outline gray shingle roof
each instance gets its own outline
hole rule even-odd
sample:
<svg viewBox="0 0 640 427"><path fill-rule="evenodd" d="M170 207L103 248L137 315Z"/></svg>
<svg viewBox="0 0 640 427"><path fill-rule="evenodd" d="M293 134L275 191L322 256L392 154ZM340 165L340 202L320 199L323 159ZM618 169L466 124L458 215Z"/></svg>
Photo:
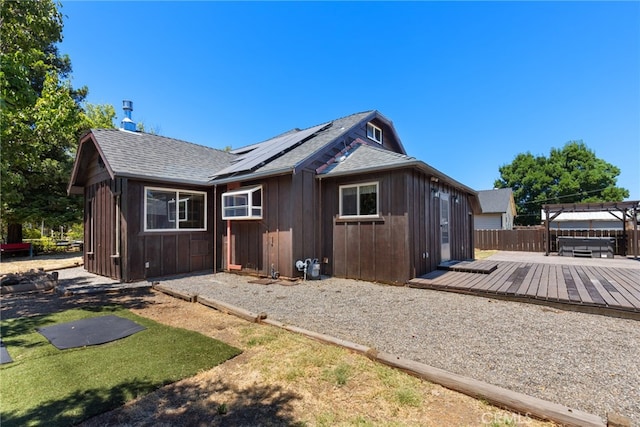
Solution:
<svg viewBox="0 0 640 427"><path fill-rule="evenodd" d="M512 188L501 188L503 189L483 190L478 192L479 201L482 209L482 213L502 213L509 212L511 206Z"/></svg>
<svg viewBox="0 0 640 427"><path fill-rule="evenodd" d="M358 113L338 119L334 120L329 128L319 133L311 139L292 151L288 152L261 168L260 171L276 170L288 167L292 168L304 161L323 148L327 144L338 138L349 131L353 127L369 116L373 115L375 111L368 111L366 112Z"/></svg>
<svg viewBox="0 0 640 427"><path fill-rule="evenodd" d="M287 170L291 170L320 151L328 144L347 132L359 123L374 115L375 111L373 110L354 114L338 119L332 121L330 126L325 127L303 143L293 147L265 164L256 168L251 172L242 172L238 175L248 177L253 174L266 175L280 171ZM254 149L262 144L267 144L271 141L282 136L307 130L316 128L316 125L301 131L297 129L290 131L259 144L255 144L242 148L231 151L246 156L252 154L246 150ZM215 179L225 180L225 176L221 176Z"/></svg>
<svg viewBox="0 0 640 427"><path fill-rule="evenodd" d="M228 166L235 156L224 151L171 138L143 133L125 131L117 129L94 129L92 132L108 166L115 175L196 184L207 184L215 172Z"/></svg>
<svg viewBox="0 0 640 427"><path fill-rule="evenodd" d="M337 161L324 170L321 174L329 176L334 175L356 173L360 171L375 169L393 168L416 164L417 160L413 157L408 156L390 151L385 149L368 145L369 144L361 143L356 145L351 151L347 153L345 159L341 161Z"/></svg>
<svg viewBox="0 0 640 427"><path fill-rule="evenodd" d="M298 144L325 128L329 127L332 123L327 123L296 132L289 132L285 134L271 139L255 146L251 151L245 152L236 149L234 153L240 153L236 161L231 165L218 172L218 175L222 175L247 172L258 169L263 164L267 164L273 159L275 159L282 154L293 149Z"/></svg>

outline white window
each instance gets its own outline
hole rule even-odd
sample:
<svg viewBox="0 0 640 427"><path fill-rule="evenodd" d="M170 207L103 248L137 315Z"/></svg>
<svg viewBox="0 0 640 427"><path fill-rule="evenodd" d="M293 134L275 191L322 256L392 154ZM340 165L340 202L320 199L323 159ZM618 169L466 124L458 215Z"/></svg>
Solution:
<svg viewBox="0 0 640 427"><path fill-rule="evenodd" d="M378 143L382 144L383 141L382 136L382 129L376 126L371 123L367 123L366 132L367 130L367 137L377 142Z"/></svg>
<svg viewBox="0 0 640 427"><path fill-rule="evenodd" d="M228 192L222 194L222 219L227 220L243 220L262 219L262 185L253 187L241 188Z"/></svg>
<svg viewBox="0 0 640 427"><path fill-rule="evenodd" d="M179 190L161 188L145 187L145 231L188 230L197 230L202 231L206 230L206 192Z"/></svg>
<svg viewBox="0 0 640 427"><path fill-rule="evenodd" d="M355 217L375 217L379 216L378 190L378 182L351 185L344 185L339 187L340 199L340 217L344 218Z"/></svg>

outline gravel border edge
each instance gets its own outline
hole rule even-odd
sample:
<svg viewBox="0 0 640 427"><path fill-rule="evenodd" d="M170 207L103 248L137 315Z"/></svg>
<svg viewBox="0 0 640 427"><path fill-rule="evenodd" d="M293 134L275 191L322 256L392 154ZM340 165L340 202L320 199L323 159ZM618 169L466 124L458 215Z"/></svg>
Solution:
<svg viewBox="0 0 640 427"><path fill-rule="evenodd" d="M543 420L553 421L567 426L584 427L603 427L608 426L599 416L582 411L572 409L562 405L544 400L440 369L418 362L406 359L384 352L379 352L372 348L355 343L269 319L267 314L263 312L257 314L211 298L197 297L196 301L206 306L251 322L267 324L309 337L309 338L348 349L364 355L373 360L406 372L410 374L472 397L484 399L497 406ZM158 291L164 291L163 287L155 286Z"/></svg>

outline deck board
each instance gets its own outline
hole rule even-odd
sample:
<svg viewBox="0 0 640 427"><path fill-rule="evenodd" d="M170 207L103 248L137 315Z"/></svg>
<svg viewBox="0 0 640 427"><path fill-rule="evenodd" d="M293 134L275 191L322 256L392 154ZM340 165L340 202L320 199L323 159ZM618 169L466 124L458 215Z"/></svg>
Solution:
<svg viewBox="0 0 640 427"><path fill-rule="evenodd" d="M618 272L614 270L610 271L604 270L603 274L608 280L612 286L615 286L616 290L621 294L629 301L630 305L636 307L640 306L640 295L633 292L633 288L630 292L623 278L622 280L618 277Z"/></svg>
<svg viewBox="0 0 640 427"><path fill-rule="evenodd" d="M500 296L510 299L526 301L534 300L540 303L568 305L576 307L598 308L635 313L634 316L640 316L640 285L637 281L640 275L636 269L579 265L571 265L499 261L490 263L473 263L469 270L431 272L421 278L412 279L407 285L414 287L446 290L488 296ZM491 272L485 272L490 268Z"/></svg>
<svg viewBox="0 0 640 427"><path fill-rule="evenodd" d="M564 273L561 268L555 268L556 272L557 286L557 296L556 301L569 301L568 290L567 285L565 281L565 277Z"/></svg>
<svg viewBox="0 0 640 427"><path fill-rule="evenodd" d="M511 284L508 279L513 272L519 267L519 263L509 263L509 267L506 270L503 276L501 281L496 281L496 283L492 286L489 289L497 293L505 293Z"/></svg>
<svg viewBox="0 0 640 427"><path fill-rule="evenodd" d="M523 293L528 296L533 297L537 296L539 292L539 286L542 274L543 266L542 264L537 264L529 285Z"/></svg>
<svg viewBox="0 0 640 427"><path fill-rule="evenodd" d="M579 267L571 266L570 269L575 284L582 303L590 304L594 302L591 297L586 288L586 286L583 282L578 272Z"/></svg>
<svg viewBox="0 0 640 427"><path fill-rule="evenodd" d="M592 281L594 285L604 300L604 304L608 306L613 307L625 308L630 306L627 300L621 295L617 292L610 293L603 285L603 281L606 280L598 277L593 277Z"/></svg>
<svg viewBox="0 0 640 427"><path fill-rule="evenodd" d="M549 271L549 265L543 264L538 287L537 294L538 297L545 300L548 299L548 288L550 276Z"/></svg>
<svg viewBox="0 0 640 427"><path fill-rule="evenodd" d="M482 290L488 292L497 292L497 287L495 286L500 286L504 283L505 277L509 277L512 271L516 269L517 264L505 262L501 264L496 271L487 276L481 286L478 286L477 290Z"/></svg>
<svg viewBox="0 0 640 427"><path fill-rule="evenodd" d="M584 267L577 268L578 275L582 281L592 301L597 304L606 304L604 297L603 297L595 286L592 278Z"/></svg>
<svg viewBox="0 0 640 427"><path fill-rule="evenodd" d="M547 289L547 300L558 300L558 288L560 285L557 275L557 270L559 269L552 267L554 266L549 266L549 281Z"/></svg>

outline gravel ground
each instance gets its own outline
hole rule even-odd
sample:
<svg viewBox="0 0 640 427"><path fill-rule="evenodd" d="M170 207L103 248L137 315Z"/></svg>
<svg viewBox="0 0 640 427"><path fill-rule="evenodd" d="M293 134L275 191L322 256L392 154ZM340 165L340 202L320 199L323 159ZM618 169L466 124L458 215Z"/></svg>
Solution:
<svg viewBox="0 0 640 427"><path fill-rule="evenodd" d="M359 281L331 278L319 281L309 281L294 286L249 284L250 278L223 273L161 280L163 285L213 298L255 312L266 312L270 318L365 345L443 369L598 415L606 419L607 413L615 412L631 418L634 425L640 425L640 323L636 321L553 309L547 307L437 291L388 286Z"/></svg>

